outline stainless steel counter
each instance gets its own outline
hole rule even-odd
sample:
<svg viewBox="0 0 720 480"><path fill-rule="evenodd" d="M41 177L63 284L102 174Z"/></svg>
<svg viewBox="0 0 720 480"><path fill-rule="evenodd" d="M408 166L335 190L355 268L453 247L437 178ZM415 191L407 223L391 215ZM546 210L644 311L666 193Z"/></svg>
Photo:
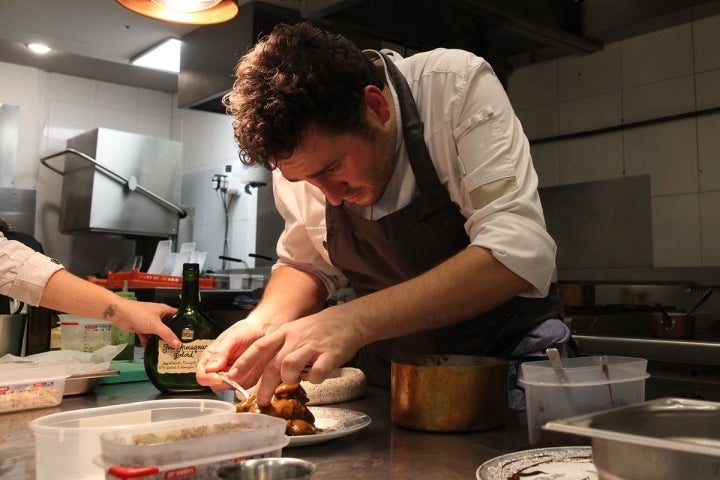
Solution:
<svg viewBox="0 0 720 480"><path fill-rule="evenodd" d="M511 412L506 427L480 432L452 434L418 432L394 426L390 421L390 391L371 387L361 399L331 406L364 412L372 418L372 423L361 431L323 443L283 449L283 456L302 458L316 463L318 468L312 480L388 479L399 480L419 479L428 480L474 480L477 467L485 461L508 452L529 449L525 413ZM170 396L161 394L147 381L119 384L99 385L92 394L65 398L59 407L0 415L0 444L5 439L15 439L30 435L29 423L32 419L60 411L70 410L165 398ZM14 464L14 468L3 477L9 479L35 479L34 449L28 449L11 458L0 457L0 466ZM215 398L213 393L191 396Z"/></svg>

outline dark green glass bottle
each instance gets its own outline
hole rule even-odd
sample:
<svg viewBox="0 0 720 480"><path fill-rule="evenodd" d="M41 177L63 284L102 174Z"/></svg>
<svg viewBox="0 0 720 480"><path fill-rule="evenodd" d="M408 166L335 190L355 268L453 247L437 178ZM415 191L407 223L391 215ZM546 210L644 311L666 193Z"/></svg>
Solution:
<svg viewBox="0 0 720 480"><path fill-rule="evenodd" d="M156 388L165 393L187 393L208 390L208 388L197 383L195 373L196 366L203 351L222 331L210 316L204 310L200 302L199 287L199 264L186 262L183 266L183 278L180 304L177 312L167 324L182 341L182 345L177 349L173 349L156 335L150 335L145 349L144 364L147 375Z"/></svg>

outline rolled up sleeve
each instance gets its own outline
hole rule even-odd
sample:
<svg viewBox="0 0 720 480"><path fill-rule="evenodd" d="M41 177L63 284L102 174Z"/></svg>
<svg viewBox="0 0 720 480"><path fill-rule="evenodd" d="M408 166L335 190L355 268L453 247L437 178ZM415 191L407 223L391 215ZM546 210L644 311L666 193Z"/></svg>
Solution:
<svg viewBox="0 0 720 480"><path fill-rule="evenodd" d="M59 270L64 268L62 264L40 253L35 251L19 242L9 240L0 233L0 294L19 300L34 306L38 306L45 287L51 276Z"/></svg>

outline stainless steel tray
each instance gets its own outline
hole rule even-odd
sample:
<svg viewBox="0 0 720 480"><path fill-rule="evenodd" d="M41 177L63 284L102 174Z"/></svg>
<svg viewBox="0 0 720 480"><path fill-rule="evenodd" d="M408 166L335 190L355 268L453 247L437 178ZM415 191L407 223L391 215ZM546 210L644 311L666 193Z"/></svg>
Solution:
<svg viewBox="0 0 720 480"><path fill-rule="evenodd" d="M593 460L601 478L613 478L639 480L663 478L691 478L695 480L717 478L720 471L720 403L680 398L663 398L612 410L551 421L542 427L548 430L585 436L592 439Z"/></svg>
<svg viewBox="0 0 720 480"><path fill-rule="evenodd" d="M72 375L67 378L65 385L63 396L68 396L84 394L92 392L96 386L100 378L120 375L119 370L106 370L106 371L83 374Z"/></svg>

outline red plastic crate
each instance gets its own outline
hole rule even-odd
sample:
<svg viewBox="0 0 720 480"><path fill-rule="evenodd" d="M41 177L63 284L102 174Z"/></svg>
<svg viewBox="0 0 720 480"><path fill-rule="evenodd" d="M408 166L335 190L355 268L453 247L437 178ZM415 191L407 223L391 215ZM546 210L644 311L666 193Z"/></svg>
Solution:
<svg viewBox="0 0 720 480"><path fill-rule="evenodd" d="M88 278L89 281L105 287L112 290L118 289L122 289L125 281L128 281L128 289L167 287L181 288L182 284L182 277L169 275L143 273L135 269L128 272L109 272L106 279L92 278ZM202 289L210 289L214 288L215 282L215 277L200 277L198 286Z"/></svg>

